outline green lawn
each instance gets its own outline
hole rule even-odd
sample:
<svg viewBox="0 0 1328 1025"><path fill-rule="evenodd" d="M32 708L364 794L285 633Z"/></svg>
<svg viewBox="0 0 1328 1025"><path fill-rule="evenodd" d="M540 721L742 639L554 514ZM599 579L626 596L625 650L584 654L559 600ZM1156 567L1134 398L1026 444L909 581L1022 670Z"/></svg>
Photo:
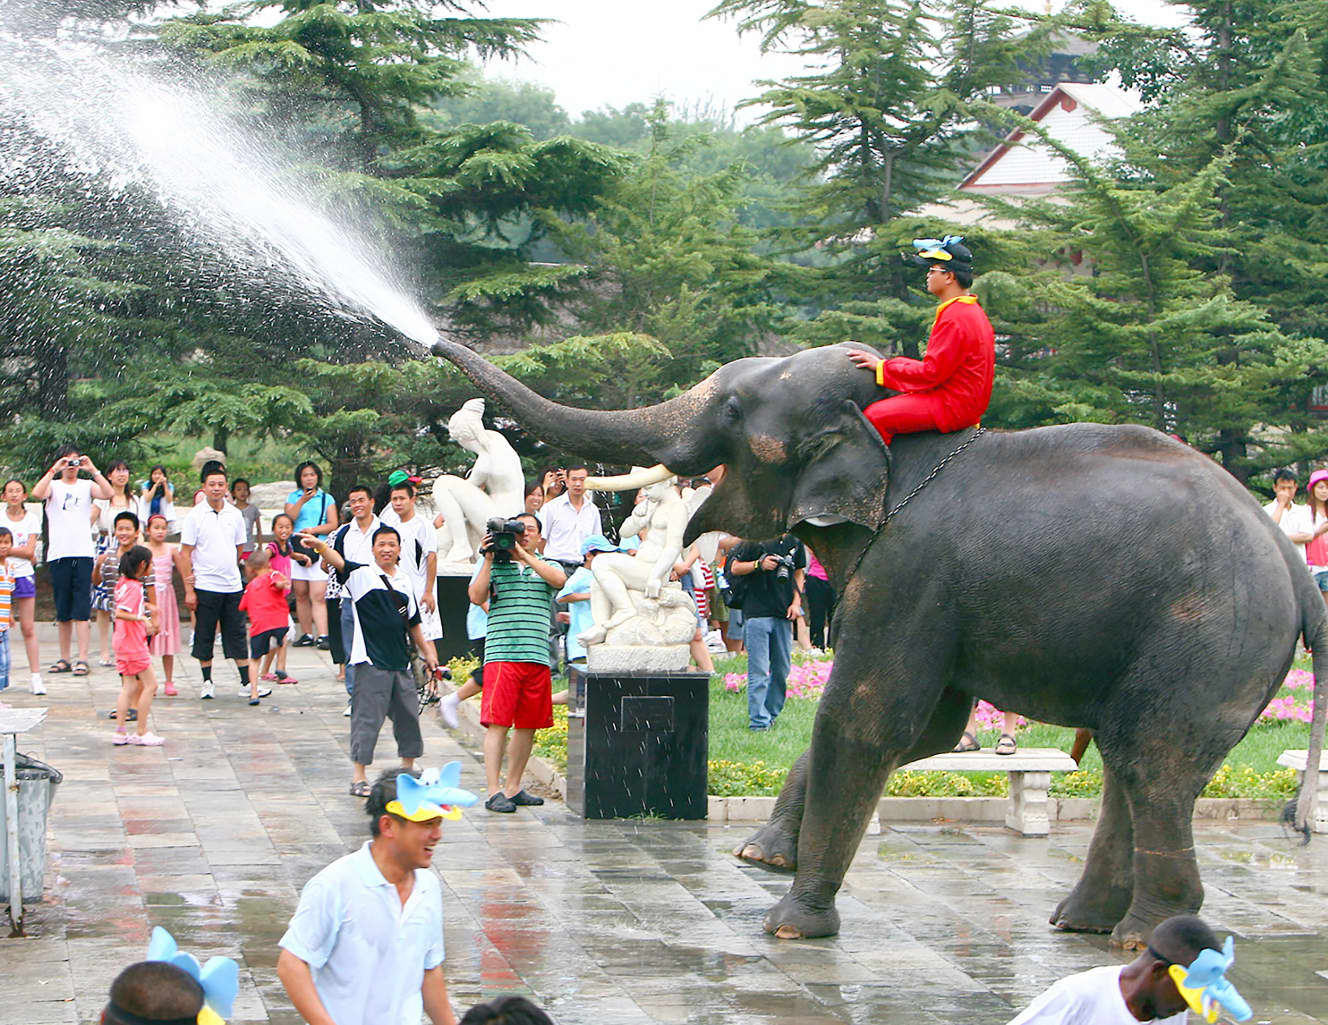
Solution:
<svg viewBox="0 0 1328 1025"><path fill-rule="evenodd" d="M746 689L730 693L725 686L725 674L746 672L746 658L719 659L710 686L710 793L721 796L777 794L790 765L809 745L818 699L791 697L773 729L757 734L748 729ZM1205 792L1205 796L1267 798L1288 797L1295 793L1296 779L1293 770L1278 767L1275 761L1284 749L1308 747L1309 725L1296 720L1257 724L1230 753L1224 765ZM1007 793L1008 777L1005 773L953 772L912 773L903 769L891 776L886 792L893 796L1003 796ZM1077 773L1053 773L1052 794L1062 796L1096 796L1101 790L1101 759L1095 746L1090 746ZM1035 723L1019 730L1016 736L1021 747L1054 747L1070 751L1075 733L1072 729ZM564 710L559 708L555 727L537 735L536 753L566 767L566 723ZM993 730L980 732L979 739L985 748L993 746L999 733ZM1283 689L1278 697L1293 696L1303 704L1309 700L1309 692ZM1308 659L1297 662L1296 668L1308 669ZM795 655L795 664L807 660Z"/></svg>

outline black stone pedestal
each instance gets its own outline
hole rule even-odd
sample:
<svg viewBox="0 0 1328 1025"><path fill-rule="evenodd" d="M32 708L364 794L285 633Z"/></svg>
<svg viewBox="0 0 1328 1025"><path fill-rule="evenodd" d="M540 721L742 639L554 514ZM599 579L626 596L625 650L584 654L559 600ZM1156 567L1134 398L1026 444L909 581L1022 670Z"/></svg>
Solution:
<svg viewBox="0 0 1328 1025"><path fill-rule="evenodd" d="M440 663L444 664L452 658L469 654L470 646L466 629L466 619L470 603L467 595L469 577L439 575L436 579L438 609L443 628L443 638L435 643Z"/></svg>
<svg viewBox="0 0 1328 1025"><path fill-rule="evenodd" d="M566 805L587 820L647 816L672 819L705 819L707 815L707 774L709 675L695 672L587 673L574 667L570 670Z"/></svg>

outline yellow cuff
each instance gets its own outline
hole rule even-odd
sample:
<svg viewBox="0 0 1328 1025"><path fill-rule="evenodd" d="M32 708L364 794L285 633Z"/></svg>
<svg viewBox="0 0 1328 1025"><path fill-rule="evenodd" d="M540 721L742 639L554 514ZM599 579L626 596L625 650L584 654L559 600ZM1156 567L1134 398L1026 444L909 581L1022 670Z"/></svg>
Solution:
<svg viewBox="0 0 1328 1025"><path fill-rule="evenodd" d="M876 366L875 371L875 377L877 385L884 388L883 371L885 360L880 360Z"/></svg>

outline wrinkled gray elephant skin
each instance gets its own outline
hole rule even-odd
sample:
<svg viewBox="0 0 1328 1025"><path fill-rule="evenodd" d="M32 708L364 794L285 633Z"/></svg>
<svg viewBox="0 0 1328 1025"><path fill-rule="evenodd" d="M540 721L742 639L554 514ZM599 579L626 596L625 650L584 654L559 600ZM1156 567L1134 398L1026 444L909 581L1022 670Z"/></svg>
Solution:
<svg viewBox="0 0 1328 1025"><path fill-rule="evenodd" d="M1316 765L1322 743L1328 663L1328 615L1298 552L1237 482L1211 460L1149 428L1076 424L981 436L875 535L884 513L924 479L968 433L900 435L888 452L860 410L881 393L839 346L733 362L674 400L639 411L584 411L550 404L463 347L446 341L435 348L534 433L555 446L608 462L662 464L685 476L725 463L728 473L689 523L688 541L712 528L761 539L792 529L816 550L841 596L836 613L835 663L818 710L810 748L792 768L769 822L734 852L744 859L797 872L790 891L768 914L765 929L782 937L815 937L837 932L836 895L890 772L900 764L954 747L975 698L1044 722L1093 729L1104 763L1103 805L1081 878L1051 915L1057 928L1110 933L1123 946L1141 945L1159 920L1199 909L1203 897L1190 825L1196 796L1281 685L1300 637L1314 650L1315 704L1310 759ZM1302 792L1296 821L1308 822L1313 787Z"/></svg>

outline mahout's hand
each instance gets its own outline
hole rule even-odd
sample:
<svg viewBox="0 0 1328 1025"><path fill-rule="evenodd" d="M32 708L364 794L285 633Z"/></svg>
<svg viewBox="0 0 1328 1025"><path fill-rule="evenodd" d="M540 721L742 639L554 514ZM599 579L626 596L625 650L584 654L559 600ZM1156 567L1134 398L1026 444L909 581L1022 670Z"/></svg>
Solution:
<svg viewBox="0 0 1328 1025"><path fill-rule="evenodd" d="M870 370L874 372L878 364L882 361L874 355L859 349L849 349L847 355L859 368Z"/></svg>

